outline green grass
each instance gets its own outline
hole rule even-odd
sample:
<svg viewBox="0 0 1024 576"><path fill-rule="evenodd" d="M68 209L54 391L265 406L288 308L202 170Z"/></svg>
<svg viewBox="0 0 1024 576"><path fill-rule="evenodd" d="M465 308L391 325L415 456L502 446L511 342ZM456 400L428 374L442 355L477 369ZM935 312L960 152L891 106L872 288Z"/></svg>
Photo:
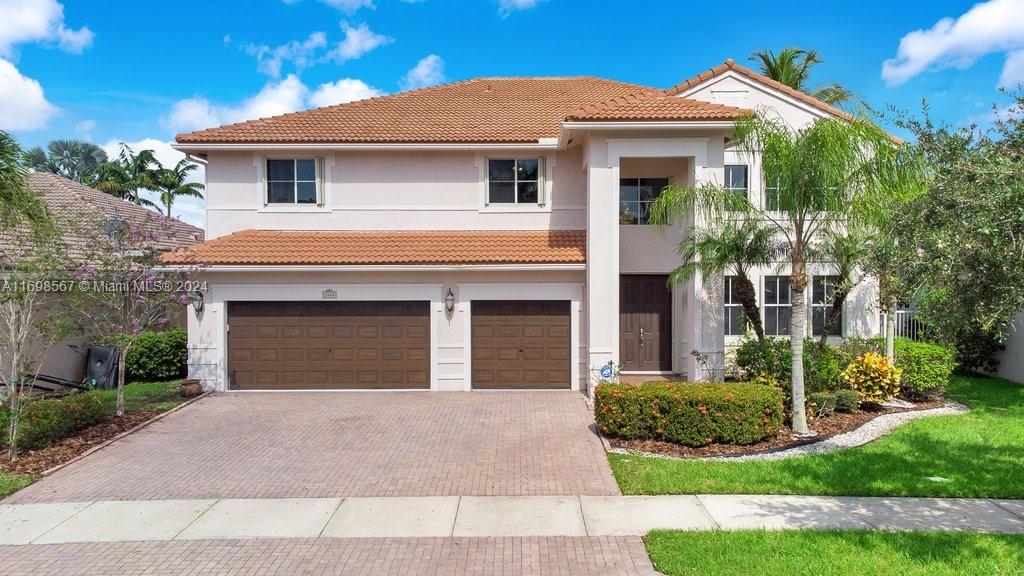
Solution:
<svg viewBox="0 0 1024 576"><path fill-rule="evenodd" d="M125 384L125 407L127 412L144 410L151 411L166 411L180 404L186 400L180 396L178 391L180 380L174 380L163 382L136 382ZM35 475L25 475L9 474L0 470L0 499L30 484L38 479ZM116 390L96 390L88 393L100 396L103 400L107 412L112 415L116 413ZM6 459L6 452L0 456Z"/></svg>
<svg viewBox="0 0 1024 576"><path fill-rule="evenodd" d="M616 454L609 454L611 467L619 484L625 494L806 494L837 495L1024 498L1024 391L1024 386L1004 380L978 377L953 377L946 395L971 407L970 414L930 417L906 424L887 436L859 448L827 454L776 461L722 462L671 460ZM937 482L928 477L946 479Z"/></svg>
<svg viewBox="0 0 1024 576"><path fill-rule="evenodd" d="M910 576L1013 575L1024 574L1024 535L988 535L967 533L842 531L838 532L793 531L775 532L753 531L716 532L653 532L646 539L647 549L657 570L670 576L695 575L709 576L741 574L751 576L840 576L877 575Z"/></svg>

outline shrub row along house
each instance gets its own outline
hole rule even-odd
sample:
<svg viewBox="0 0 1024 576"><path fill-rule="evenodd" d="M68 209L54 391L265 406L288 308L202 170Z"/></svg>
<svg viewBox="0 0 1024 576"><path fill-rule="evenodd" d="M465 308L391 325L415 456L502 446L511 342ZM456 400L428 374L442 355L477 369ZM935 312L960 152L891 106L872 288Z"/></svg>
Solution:
<svg viewBox="0 0 1024 576"><path fill-rule="evenodd" d="M627 374L678 374L690 380L707 379L741 329L730 277L694 277L670 288L666 276L681 263L676 247L681 236L702 222L695 213L666 229L648 225L649 208L665 186L713 182L772 209L758 157L730 145L735 121L757 109L797 129L823 118L850 118L843 111L729 61L667 90L590 77L482 78L177 135L176 148L207 163L207 241L164 257L169 266L202 266L203 307L189 311L189 371L209 389L406 388L465 390L484 388L566 388L589 390L610 361ZM767 334L788 335L791 300L787 263L750 270ZM833 337L878 335L876 285L864 281L849 296ZM812 320L829 306L835 268L814 263L807 295ZM811 321L809 334L823 324Z"/></svg>

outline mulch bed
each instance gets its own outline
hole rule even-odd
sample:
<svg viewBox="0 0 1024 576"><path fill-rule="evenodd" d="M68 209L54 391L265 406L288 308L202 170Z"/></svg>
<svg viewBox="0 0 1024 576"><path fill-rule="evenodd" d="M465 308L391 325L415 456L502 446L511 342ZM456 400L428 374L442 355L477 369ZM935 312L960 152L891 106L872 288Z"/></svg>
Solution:
<svg viewBox="0 0 1024 576"><path fill-rule="evenodd" d="M818 435L811 438L801 438L793 436L792 429L785 425L776 435L756 444L748 445L714 444L702 447L691 447L671 442L654 440L627 440L615 438L608 438L610 445L615 448L685 458L700 458L716 456L734 456L755 454L778 451L823 440L855 429L867 422L881 415L942 407L942 401L918 402L912 408L878 407L866 407L854 413L838 413L810 422L810 426Z"/></svg>
<svg viewBox="0 0 1024 576"><path fill-rule="evenodd" d="M132 411L121 417L109 416L98 423L78 431L54 444L38 450L22 450L14 463L6 460L7 446L1 445L0 471L15 474L37 474L73 459L87 450L108 440L158 415L160 411Z"/></svg>

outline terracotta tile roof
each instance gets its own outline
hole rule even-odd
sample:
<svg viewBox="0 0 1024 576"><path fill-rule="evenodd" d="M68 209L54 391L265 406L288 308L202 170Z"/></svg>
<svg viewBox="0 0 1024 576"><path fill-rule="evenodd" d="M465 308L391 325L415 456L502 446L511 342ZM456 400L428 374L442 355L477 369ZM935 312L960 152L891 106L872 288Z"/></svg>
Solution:
<svg viewBox="0 0 1024 576"><path fill-rule="evenodd" d="M249 229L213 239L186 249L165 254L163 258L167 264L227 265L404 265L529 264L585 264L586 232L581 230L543 231L278 231Z"/></svg>
<svg viewBox="0 0 1024 576"><path fill-rule="evenodd" d="M666 94L673 96L683 92L710 79L714 78L728 71L733 71L786 94L811 106L835 116L848 120L855 119L852 115L838 108L768 77L744 66L738 64L730 58L723 63L699 74L667 90Z"/></svg>
<svg viewBox="0 0 1024 576"><path fill-rule="evenodd" d="M559 137L561 123L568 114L586 105L653 89L643 86L590 77L524 77L520 78L481 78L245 122L179 135L176 142L185 143L535 143L542 138Z"/></svg>
<svg viewBox="0 0 1024 576"><path fill-rule="evenodd" d="M729 121L751 112L751 110L683 98L657 91L619 97L599 103L586 106L570 114L566 119L580 121Z"/></svg>

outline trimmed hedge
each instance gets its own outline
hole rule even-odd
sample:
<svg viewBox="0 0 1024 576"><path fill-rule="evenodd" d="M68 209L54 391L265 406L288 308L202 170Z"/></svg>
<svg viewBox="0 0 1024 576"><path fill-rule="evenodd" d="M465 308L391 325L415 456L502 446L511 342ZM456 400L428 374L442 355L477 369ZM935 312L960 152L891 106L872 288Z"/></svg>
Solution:
<svg viewBox="0 0 1024 576"><path fill-rule="evenodd" d="M649 382L641 385L621 384L601 384L595 390L595 419L600 430L604 435L626 439L647 439L664 440L695 447L713 443L744 444L755 443L773 435L781 429L784 416L781 391L770 387L749 383L703 384L656 382Z"/></svg>
<svg viewBox="0 0 1024 576"><path fill-rule="evenodd" d="M894 344L896 365L903 370L901 385L903 394L912 397L924 397L942 394L956 365L954 350L941 345L902 339L897 339Z"/></svg>
<svg viewBox="0 0 1024 576"><path fill-rule="evenodd" d="M184 376L187 369L187 331L183 328L177 327L158 332L145 332L140 334L136 343L128 352L126 368L128 380L143 381L162 381Z"/></svg>
<svg viewBox="0 0 1024 576"><path fill-rule="evenodd" d="M76 431L99 422L105 415L104 405L100 396L93 393L80 393L61 398L32 400L22 408L18 434L18 449L36 449L44 447L67 436ZM9 415L5 410L0 417L1 432L4 443L9 443Z"/></svg>
<svg viewBox="0 0 1024 576"><path fill-rule="evenodd" d="M768 337L761 341L754 339L744 340L736 351L736 364L746 380L764 380L765 375L772 376L777 384L783 389L787 397L790 393L792 365L791 344L789 338L778 338ZM803 358L805 390L806 394L835 391L845 387L841 375L848 362L842 353L833 346L827 345L822 352L817 353L817 341L809 338L804 341L804 353Z"/></svg>

